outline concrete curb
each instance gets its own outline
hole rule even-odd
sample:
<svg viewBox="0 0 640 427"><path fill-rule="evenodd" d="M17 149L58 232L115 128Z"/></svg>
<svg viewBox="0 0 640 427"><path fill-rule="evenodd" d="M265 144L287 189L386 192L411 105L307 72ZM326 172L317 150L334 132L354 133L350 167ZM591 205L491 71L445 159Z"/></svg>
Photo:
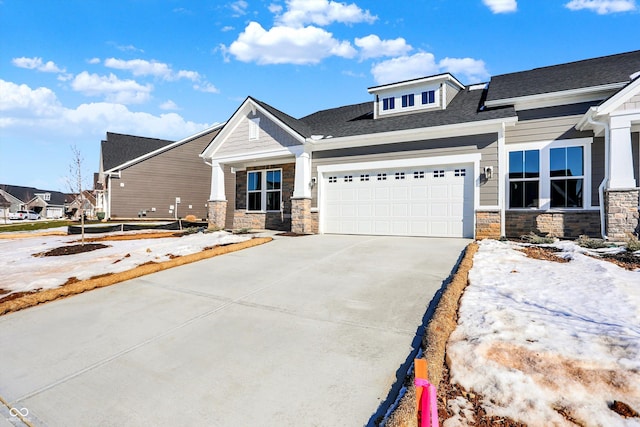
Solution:
<svg viewBox="0 0 640 427"><path fill-rule="evenodd" d="M445 360L446 344L450 335L457 326L459 300L468 284L468 274L473 265L473 258L478 249L477 243L470 243L465 250L465 254L458 267L451 281L447 286L440 299L433 315L427 326L422 342L423 356L427 361L429 381L438 387L442 377L442 370ZM386 427L417 427L417 419L415 399L415 387L409 386L395 409L389 416L385 424ZM410 383L413 384L413 378L410 378Z"/></svg>
<svg viewBox="0 0 640 427"><path fill-rule="evenodd" d="M270 237L261 237L225 246L219 246L193 254L182 256L165 262L145 264L126 271L76 282L68 285L26 295L0 304L0 316L47 302L74 295L94 289L109 286L124 281L172 268L221 255L268 243L274 239Z"/></svg>

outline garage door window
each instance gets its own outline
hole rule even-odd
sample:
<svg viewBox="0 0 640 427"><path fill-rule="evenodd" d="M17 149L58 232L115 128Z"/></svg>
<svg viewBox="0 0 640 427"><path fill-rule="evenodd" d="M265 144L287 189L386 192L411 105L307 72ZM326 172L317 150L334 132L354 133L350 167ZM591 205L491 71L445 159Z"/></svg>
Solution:
<svg viewBox="0 0 640 427"><path fill-rule="evenodd" d="M247 209L250 211L279 211L281 207L282 173L281 169L274 170L250 171L247 175Z"/></svg>

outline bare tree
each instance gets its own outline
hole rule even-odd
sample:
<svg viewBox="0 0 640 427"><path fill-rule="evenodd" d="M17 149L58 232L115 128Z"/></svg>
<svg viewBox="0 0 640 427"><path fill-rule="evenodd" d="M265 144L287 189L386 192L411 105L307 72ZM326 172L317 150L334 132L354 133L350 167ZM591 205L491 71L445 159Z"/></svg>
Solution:
<svg viewBox="0 0 640 427"><path fill-rule="evenodd" d="M81 244L84 245L85 235L85 221L84 208L85 204L84 189L83 172L82 168L84 159L79 149L74 145L71 146L72 156L72 161L69 167L69 175L67 178L67 183L72 194L77 194L80 204L79 211L81 223Z"/></svg>

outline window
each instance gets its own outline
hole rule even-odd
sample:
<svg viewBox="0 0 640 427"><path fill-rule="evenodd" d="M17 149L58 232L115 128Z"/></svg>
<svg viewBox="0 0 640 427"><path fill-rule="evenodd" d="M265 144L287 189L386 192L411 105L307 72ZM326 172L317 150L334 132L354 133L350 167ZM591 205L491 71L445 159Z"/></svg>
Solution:
<svg viewBox="0 0 640 427"><path fill-rule="evenodd" d="M282 172L279 168L274 170L250 171L247 175L247 210L252 211L276 211L281 209Z"/></svg>
<svg viewBox="0 0 640 427"><path fill-rule="evenodd" d="M433 177L436 178L443 178L445 175L445 171L443 170L437 170L433 171Z"/></svg>
<svg viewBox="0 0 640 427"><path fill-rule="evenodd" d="M362 174L364 175L360 175L360 179L361 183L363 181L369 181L369 175L367 174Z"/></svg>
<svg viewBox="0 0 640 427"><path fill-rule="evenodd" d="M466 176L466 169L455 169L454 172L454 176L458 177L462 177Z"/></svg>
<svg viewBox="0 0 640 427"><path fill-rule="evenodd" d="M329 179L329 183L337 183L337 177L335 176L330 176Z"/></svg>
<svg viewBox="0 0 640 427"><path fill-rule="evenodd" d="M260 118L253 118L249 119L249 139L251 140L255 140L259 139L259 128Z"/></svg>
<svg viewBox="0 0 640 427"><path fill-rule="evenodd" d="M426 91L422 92L422 103L423 105L427 104L431 104L435 103L435 91L433 90L429 90L431 91Z"/></svg>
<svg viewBox="0 0 640 427"><path fill-rule="evenodd" d="M516 208L539 207L539 202L540 154L539 150L528 150L526 151L514 151L509 153L509 191L510 199L509 208Z"/></svg>
<svg viewBox="0 0 640 427"><path fill-rule="evenodd" d="M380 173L378 174L377 175L377 180L379 181L386 180L387 174L385 173Z"/></svg>
<svg viewBox="0 0 640 427"><path fill-rule="evenodd" d="M589 169L591 162L591 138L581 138L569 140L520 144L511 147L515 150L508 153L508 186L509 208L535 208L542 209L591 208L591 183Z"/></svg>
<svg viewBox="0 0 640 427"><path fill-rule="evenodd" d="M395 108L395 98L393 97L383 98L383 110L391 110Z"/></svg>
<svg viewBox="0 0 640 427"><path fill-rule="evenodd" d="M403 172L396 172L395 175L395 179L398 180L404 180L405 178L405 173Z"/></svg>
<svg viewBox="0 0 640 427"><path fill-rule="evenodd" d="M350 176L345 176L344 178L344 182L352 182L353 180L353 176L349 175Z"/></svg>
<svg viewBox="0 0 640 427"><path fill-rule="evenodd" d="M415 172L414 173L414 179L424 179L425 177L425 172L423 171L417 171Z"/></svg>
<svg viewBox="0 0 640 427"><path fill-rule="evenodd" d="M583 166L584 162L583 147L564 147L550 149L550 191L551 207L568 208L583 207L583 194L584 170Z"/></svg>
<svg viewBox="0 0 640 427"><path fill-rule="evenodd" d="M414 106L414 94L409 94L407 95L403 95L402 98L402 107L404 108Z"/></svg>

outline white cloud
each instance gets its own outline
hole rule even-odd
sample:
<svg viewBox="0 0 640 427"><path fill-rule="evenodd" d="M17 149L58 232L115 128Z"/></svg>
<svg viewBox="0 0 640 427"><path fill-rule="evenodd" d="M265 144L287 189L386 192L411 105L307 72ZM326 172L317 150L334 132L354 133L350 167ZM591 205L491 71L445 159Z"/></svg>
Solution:
<svg viewBox="0 0 640 427"><path fill-rule="evenodd" d="M364 11L354 3L349 4L326 0L287 0L287 9L285 13L276 17L276 23L284 26L301 27L307 24L313 24L321 26L325 26L335 22L347 24L362 23L360 22L373 23L378 18L370 14L368 10ZM269 10L275 10L273 7Z"/></svg>
<svg viewBox="0 0 640 427"><path fill-rule="evenodd" d="M84 71L76 76L70 86L76 91L88 96L104 96L107 101L112 102L126 104L142 103L148 100L153 89L153 85L142 85L132 80L121 80L113 74L106 76L101 76Z"/></svg>
<svg viewBox="0 0 640 427"><path fill-rule="evenodd" d="M444 72L450 72L458 78L462 77L475 83L487 78L489 74L486 69L483 61L470 58L446 58L436 63L434 55L426 52L420 52L410 56L404 56L387 60L374 65L371 70L375 81L379 84L383 84L402 81L427 76L438 74Z"/></svg>
<svg viewBox="0 0 640 427"><path fill-rule="evenodd" d="M490 76L486 68L486 65L484 61L470 58L447 58L442 59L439 63L439 67L443 71L449 72L455 76L464 76L466 80L472 83L476 83L484 81Z"/></svg>
<svg viewBox="0 0 640 427"><path fill-rule="evenodd" d="M405 39L401 37L389 40L382 40L376 35L373 34L362 38L355 38L355 45L361 49L360 54L361 59L366 59L387 56L391 57L405 55L412 50L411 45L407 44Z"/></svg>
<svg viewBox="0 0 640 427"><path fill-rule="evenodd" d="M100 58L96 57L95 57L88 60L86 61L90 64L99 64L101 62Z"/></svg>
<svg viewBox="0 0 640 427"><path fill-rule="evenodd" d="M233 10L235 14L234 16L241 16L246 14L247 12L248 4L246 1L242 0L237 0L229 5L229 7Z"/></svg>
<svg viewBox="0 0 640 427"><path fill-rule="evenodd" d="M194 85L193 88L198 91L208 93L220 93L219 89L212 84L208 82L202 82L204 83Z"/></svg>
<svg viewBox="0 0 640 427"><path fill-rule="evenodd" d="M494 14L503 13L509 13L517 11L517 4L516 0L483 0L483 2Z"/></svg>
<svg viewBox="0 0 640 427"><path fill-rule="evenodd" d="M42 58L38 57L29 58L25 57L21 57L12 59L12 63L16 66L20 68L30 69L34 69L38 71L44 72L61 73L66 71L60 68L52 61L43 62Z"/></svg>
<svg viewBox="0 0 640 427"><path fill-rule="evenodd" d="M272 13L275 14L279 14L281 13L283 9L282 5L272 3L268 6L268 10Z"/></svg>
<svg viewBox="0 0 640 427"><path fill-rule="evenodd" d="M159 105L159 108L167 111L172 110L174 111L179 109L178 105L173 101L172 100L168 100L163 103Z"/></svg>
<svg viewBox="0 0 640 427"><path fill-rule="evenodd" d="M138 52L142 53L145 51L142 49L140 49L133 45L119 45L113 42L109 42L109 44L114 46L117 49L124 52Z"/></svg>
<svg viewBox="0 0 640 427"><path fill-rule="evenodd" d="M235 27L231 26L225 26L221 28L221 29L222 32L226 32L231 31L235 29Z"/></svg>
<svg viewBox="0 0 640 427"><path fill-rule="evenodd" d="M229 47L222 46L223 52L232 54L238 60L245 62L256 62L260 64L317 64L323 59L330 56L337 56L351 58L356 55L356 51L348 41L340 41L334 38L332 34L322 29L311 26L296 28L281 26L276 26L267 31L258 22L250 22L245 29Z"/></svg>
<svg viewBox="0 0 640 427"><path fill-rule="evenodd" d="M587 9L602 15L607 14L621 12L626 12L636 10L636 4L635 0L572 0L564 6L573 11Z"/></svg>
<svg viewBox="0 0 640 427"><path fill-rule="evenodd" d="M3 113L0 126L4 133L17 135L28 138L45 136L48 141L68 144L69 137L86 140L102 138L107 131L117 132L169 139L180 139L209 127L205 122L201 124L186 120L176 113L168 113L157 116L147 113L130 111L125 105L105 102L82 104L75 108L68 108L61 105L54 92L44 87L33 89L26 85L20 85L0 79L0 92L4 94L0 99L0 109Z"/></svg>
<svg viewBox="0 0 640 427"><path fill-rule="evenodd" d="M195 71L181 70L175 73L168 64L153 60L149 61L141 59L125 60L113 58L109 58L104 60L104 65L110 68L129 71L135 76L152 76L171 81L182 79L187 79L193 81L198 81L202 78L199 73Z"/></svg>

